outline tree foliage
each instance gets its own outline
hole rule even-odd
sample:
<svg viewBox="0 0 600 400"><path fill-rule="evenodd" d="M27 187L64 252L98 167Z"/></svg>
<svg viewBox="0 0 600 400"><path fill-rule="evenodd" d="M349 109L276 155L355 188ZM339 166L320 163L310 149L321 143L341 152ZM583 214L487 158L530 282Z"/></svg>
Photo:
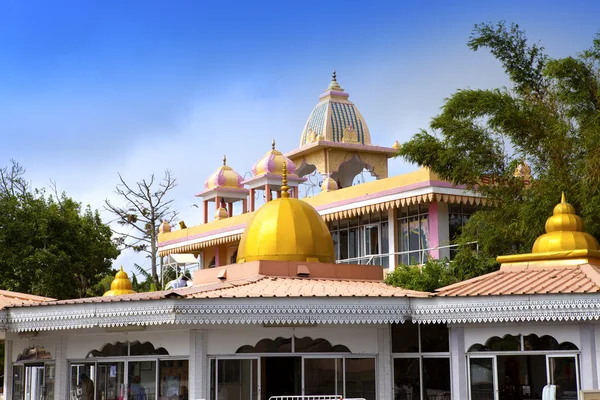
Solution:
<svg viewBox="0 0 600 400"><path fill-rule="evenodd" d="M165 171L163 178L159 182L153 173L148 180L144 179L132 185L127 183L119 173L120 182L115 189L124 205L115 205L109 199L105 200L105 208L116 217L116 223L123 228L114 232L118 235L118 244L125 249L130 249L136 252L145 253L147 258L151 259L151 275L155 287L159 287L159 282L157 270L158 262L158 231L160 224L164 220L171 224L176 218L178 213L171 209L174 200L166 198L170 191L176 187L176 179L169 171Z"/></svg>
<svg viewBox="0 0 600 400"><path fill-rule="evenodd" d="M478 192L493 202L494 206L480 209L465 225L458 239L459 244L478 240L480 253L477 257L466 245L459 253L458 262L477 271L488 271L496 255L529 252L535 239L544 232L544 224L563 191L582 217L588 232L599 239L600 231L600 35L594 39L591 48L571 57L552 59L540 45L529 43L523 30L518 25L496 24L476 25L467 45L473 50L488 49L502 65L511 83L510 87L491 89L460 89L446 100L441 113L432 120L429 131L422 130L401 148L400 155L407 160L427 167L444 179ZM514 177L515 168L525 161L531 168L532 182L527 185L522 178ZM482 177L493 177L497 183L492 185L482 185Z"/></svg>
<svg viewBox="0 0 600 400"><path fill-rule="evenodd" d="M83 208L81 204L64 194L53 196L48 194L42 189L30 189L24 178L25 171L18 163L14 162L11 168L5 168L0 171L0 260L0 287L9 290L51 297L61 299L83 297L89 288L97 283L110 269L112 260L120 253L111 239L112 233L109 227L103 223L97 211L93 211L90 207Z"/></svg>

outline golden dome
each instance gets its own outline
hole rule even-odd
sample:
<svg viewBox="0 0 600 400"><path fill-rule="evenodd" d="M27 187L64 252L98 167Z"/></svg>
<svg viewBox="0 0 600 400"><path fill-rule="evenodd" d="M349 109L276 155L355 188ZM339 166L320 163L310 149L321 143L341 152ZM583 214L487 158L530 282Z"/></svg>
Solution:
<svg viewBox="0 0 600 400"><path fill-rule="evenodd" d="M169 223L165 220L163 220L159 227L159 233L166 233L171 232L171 227Z"/></svg>
<svg viewBox="0 0 600 400"><path fill-rule="evenodd" d="M137 293L133 290L131 281L130 281L126 272L124 271L122 265L119 272L116 275L114 279L111 284L111 289L103 294L103 296L115 296L127 294L133 294Z"/></svg>
<svg viewBox="0 0 600 400"><path fill-rule="evenodd" d="M287 169L287 173L291 175L295 175L296 166L290 159L286 157L279 151L275 149L275 139L272 142L272 149L263 156L260 160L256 162L252 168L252 172L254 176L265 174L282 175L284 166L285 163Z"/></svg>
<svg viewBox="0 0 600 400"><path fill-rule="evenodd" d="M337 183L333 178L329 177L328 177L326 178L325 178L321 186L322 191L325 192L333 191L338 189L339 188Z"/></svg>
<svg viewBox="0 0 600 400"><path fill-rule="evenodd" d="M333 263L335 259L334 254L333 240L327 226L317 211L307 203L301 200L289 197L287 182L287 168L283 166L282 177L281 198L268 202L259 209L246 226L238 248L237 262L242 263L250 261L267 260L312 262Z"/></svg>
<svg viewBox="0 0 600 400"><path fill-rule="evenodd" d="M392 146L392 148L399 150L400 150L402 146L401 145L397 140L396 140Z"/></svg>
<svg viewBox="0 0 600 400"><path fill-rule="evenodd" d="M600 246L598 242L594 237L583 231L583 220L576 214L573 206L565 201L565 197L563 192L560 203L554 208L552 216L546 221L545 228L547 233L540 236L535 242L533 246L532 253L541 253L565 251L580 250L600 250Z"/></svg>
<svg viewBox="0 0 600 400"><path fill-rule="evenodd" d="M223 188L242 189L243 185L242 183L243 179L241 175L236 172L230 167L226 163L226 158L224 155L223 161L223 165L218 168L213 174L211 174L205 182L205 189L209 190L217 188Z"/></svg>
<svg viewBox="0 0 600 400"><path fill-rule="evenodd" d="M226 208L224 207L220 207L216 210L214 219L217 220L224 219L228 217L228 212Z"/></svg>

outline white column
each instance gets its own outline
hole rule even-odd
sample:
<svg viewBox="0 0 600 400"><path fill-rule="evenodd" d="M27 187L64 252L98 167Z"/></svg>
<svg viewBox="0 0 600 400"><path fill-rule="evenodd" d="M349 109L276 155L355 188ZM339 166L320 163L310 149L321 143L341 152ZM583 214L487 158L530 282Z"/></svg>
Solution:
<svg viewBox="0 0 600 400"><path fill-rule="evenodd" d="M580 363L581 389L584 390L598 389L598 374L597 357L595 337L595 328L593 324L588 323L580 324L580 337L581 349Z"/></svg>
<svg viewBox="0 0 600 400"><path fill-rule="evenodd" d="M391 207L393 208L388 209L388 243L389 253L392 253L389 257L389 272L393 271L397 265L396 257L393 253L398 252L396 249L397 244L396 233L396 217L395 208Z"/></svg>
<svg viewBox="0 0 600 400"><path fill-rule="evenodd" d="M206 340L206 334L204 330L191 330L190 335L190 348L189 371L189 387L190 399L199 400L208 398L208 385L207 381L208 377L208 366Z"/></svg>
<svg viewBox="0 0 600 400"><path fill-rule="evenodd" d="M55 349L55 399L59 400L64 399L68 399L69 371L67 357L68 342L67 337L61 335Z"/></svg>
<svg viewBox="0 0 600 400"><path fill-rule="evenodd" d="M4 370L4 399L8 400L12 400L12 388L13 376L12 365L13 340L4 340L5 349Z"/></svg>
<svg viewBox="0 0 600 400"><path fill-rule="evenodd" d="M377 400L392 400L393 398L392 368L391 345L391 329L389 325L378 329L378 348L377 371L377 378L378 382L377 387Z"/></svg>
<svg viewBox="0 0 600 400"><path fill-rule="evenodd" d="M464 340L464 327L449 327L450 337L450 352L451 374L451 393L453 399L468 399L467 380L467 373L466 356Z"/></svg>

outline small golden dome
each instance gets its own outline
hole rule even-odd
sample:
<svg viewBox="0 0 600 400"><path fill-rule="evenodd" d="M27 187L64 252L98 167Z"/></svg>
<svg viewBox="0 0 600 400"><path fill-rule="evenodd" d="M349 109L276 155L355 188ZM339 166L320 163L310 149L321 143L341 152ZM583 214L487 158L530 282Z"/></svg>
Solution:
<svg viewBox="0 0 600 400"><path fill-rule="evenodd" d="M241 175L236 172L230 167L226 163L226 156L224 156L223 161L223 165L218 168L213 174L211 174L205 182L205 189L226 188L238 189L242 189L243 185L242 183L243 179Z"/></svg>
<svg viewBox="0 0 600 400"><path fill-rule="evenodd" d="M545 228L547 233L540 236L535 242L533 246L532 253L540 253L579 250L600 250L600 246L598 242L594 237L583 231L583 220L576 214L573 206L565 201L565 197L563 192L561 202L553 209L553 215L546 221Z"/></svg>
<svg viewBox="0 0 600 400"><path fill-rule="evenodd" d="M325 192L333 191L338 189L339 188L337 183L333 178L329 177L327 177L323 182L321 186L322 191Z"/></svg>
<svg viewBox="0 0 600 400"><path fill-rule="evenodd" d="M400 150L402 146L401 145L397 140L396 140L392 146L392 148L399 150Z"/></svg>
<svg viewBox="0 0 600 400"><path fill-rule="evenodd" d="M224 207L219 207L215 213L215 220L217 220L224 219L228 217L228 212L226 208Z"/></svg>
<svg viewBox="0 0 600 400"><path fill-rule="evenodd" d="M327 226L318 212L306 202L298 199L289 197L287 182L287 169L284 165L282 173L282 197L268 202L259 209L246 226L238 248L237 262L242 263L250 261L267 260L312 262L333 263L335 259L334 254L333 240Z"/></svg>
<svg viewBox="0 0 600 400"><path fill-rule="evenodd" d="M171 227L169 223L165 220L164 219L159 227L159 233L166 233L171 232Z"/></svg>
<svg viewBox="0 0 600 400"><path fill-rule="evenodd" d="M272 149L265 154L260 160L256 162L252 168L252 172L254 176L265 174L282 175L284 166L285 163L288 175L295 175L296 166L290 159L286 157L279 151L275 149L275 139L272 142Z"/></svg>
<svg viewBox="0 0 600 400"><path fill-rule="evenodd" d="M115 296L127 294L133 294L137 293L133 290L131 281L130 281L126 272L124 271L122 265L119 272L116 275L114 279L111 284L111 289L103 294L103 296Z"/></svg>

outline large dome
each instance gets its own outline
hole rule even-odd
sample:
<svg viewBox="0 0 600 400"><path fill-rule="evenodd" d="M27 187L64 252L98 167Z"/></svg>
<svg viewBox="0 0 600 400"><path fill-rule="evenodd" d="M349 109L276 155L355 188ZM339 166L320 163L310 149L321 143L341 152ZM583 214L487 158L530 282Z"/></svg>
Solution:
<svg viewBox="0 0 600 400"><path fill-rule="evenodd" d="M300 147L310 143L320 141L353 143L365 145L371 145L370 133L367 124L356 106L348 100L349 94L342 89L338 83L335 70L330 85L320 97L319 102L314 108L310 115L301 135Z"/></svg>
<svg viewBox="0 0 600 400"><path fill-rule="evenodd" d="M284 166L283 174L282 197L268 202L259 209L246 226L238 248L237 263L264 260L334 263L335 259L333 241L327 226L320 215L312 206L301 200L289 197L287 183L287 172Z"/></svg>

